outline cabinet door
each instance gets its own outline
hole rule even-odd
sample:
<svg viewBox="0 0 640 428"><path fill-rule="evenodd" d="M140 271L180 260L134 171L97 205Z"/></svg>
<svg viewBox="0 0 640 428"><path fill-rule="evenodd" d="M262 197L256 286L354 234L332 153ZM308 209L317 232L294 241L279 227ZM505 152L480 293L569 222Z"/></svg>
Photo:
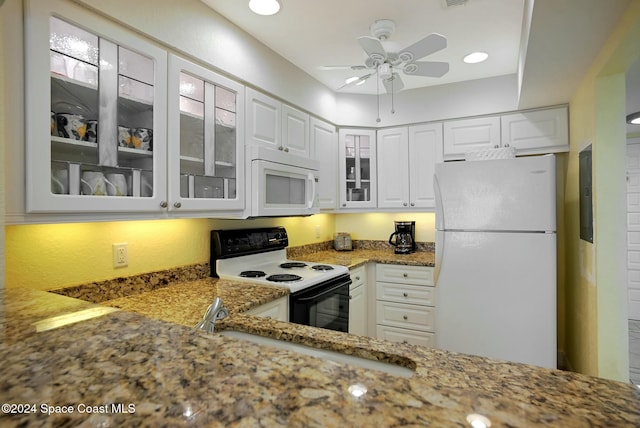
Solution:
<svg viewBox="0 0 640 428"><path fill-rule="evenodd" d="M319 161L319 181L318 185L319 203L321 209L333 209L337 208L338 176L338 136L334 126L312 117L310 123L311 144L315 151L315 159Z"/></svg>
<svg viewBox="0 0 640 428"><path fill-rule="evenodd" d="M309 126L310 118L308 114L287 105L282 105L282 145L283 151L298 155L304 157L310 157L310 139Z"/></svg>
<svg viewBox="0 0 640 428"><path fill-rule="evenodd" d="M261 317L269 318L280 321L289 322L289 315L288 313L289 309L288 298L286 296L270 302L259 306L245 312L246 314Z"/></svg>
<svg viewBox="0 0 640 428"><path fill-rule="evenodd" d="M254 144L261 145L275 149L282 148L281 133L281 114L282 106L280 102L268 96L254 90L250 88L246 88L246 132L247 144Z"/></svg>
<svg viewBox="0 0 640 428"><path fill-rule="evenodd" d="M473 150L499 147L501 143L500 132L500 117L482 117L478 118L465 119L448 121L444 122L444 141L443 146L444 156L444 160L464 159L466 153Z"/></svg>
<svg viewBox="0 0 640 428"><path fill-rule="evenodd" d="M401 208L409 206L409 161L408 128L402 127L398 128L386 129L378 131L377 138L378 173L378 207L383 208Z"/></svg>
<svg viewBox="0 0 640 428"><path fill-rule="evenodd" d="M349 333L366 336L367 334L367 309L366 286L362 285L350 290L349 311Z"/></svg>
<svg viewBox="0 0 640 428"><path fill-rule="evenodd" d="M422 346L435 347L436 338L435 333L422 331L412 330L382 325L376 325L377 333L377 338L397 342Z"/></svg>
<svg viewBox="0 0 640 428"><path fill-rule="evenodd" d="M27 212L69 212L162 211L166 205L166 52L125 29L69 2L52 0L47 2L26 1L26 101L27 105L26 150Z"/></svg>
<svg viewBox="0 0 640 428"><path fill-rule="evenodd" d="M377 203L376 181L377 177L376 148L376 135L374 130L351 129L339 129L339 144L340 182L340 208L375 208Z"/></svg>
<svg viewBox="0 0 640 428"><path fill-rule="evenodd" d="M169 61L169 147L169 209L174 211L215 210L242 210L244 206L244 140L243 135L244 87L238 83L171 54Z"/></svg>
<svg viewBox="0 0 640 428"><path fill-rule="evenodd" d="M569 150L568 131L568 115L566 107L545 110L541 110L518 113L502 116L501 120L502 130L502 145L516 147L518 154L561 152Z"/></svg>
<svg viewBox="0 0 640 428"><path fill-rule="evenodd" d="M409 156L408 160L409 164L409 203L410 207L423 208L435 208L434 180L435 166L436 162L442 162L442 123L419 125L409 127Z"/></svg>

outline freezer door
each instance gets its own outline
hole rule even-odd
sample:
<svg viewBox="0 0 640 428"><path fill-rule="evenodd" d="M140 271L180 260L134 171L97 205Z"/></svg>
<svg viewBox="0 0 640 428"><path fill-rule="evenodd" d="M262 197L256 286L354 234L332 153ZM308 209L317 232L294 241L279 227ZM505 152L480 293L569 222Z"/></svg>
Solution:
<svg viewBox="0 0 640 428"><path fill-rule="evenodd" d="M556 334L556 234L522 233L438 232L436 248L439 253L437 259L438 276L436 282L436 340L438 348L470 354L552 368L556 368L557 353Z"/></svg>
<svg viewBox="0 0 640 428"><path fill-rule="evenodd" d="M549 155L500 160L449 162L437 164L435 176L436 208L436 226L437 230L532 231L556 231L556 177L555 156Z"/></svg>

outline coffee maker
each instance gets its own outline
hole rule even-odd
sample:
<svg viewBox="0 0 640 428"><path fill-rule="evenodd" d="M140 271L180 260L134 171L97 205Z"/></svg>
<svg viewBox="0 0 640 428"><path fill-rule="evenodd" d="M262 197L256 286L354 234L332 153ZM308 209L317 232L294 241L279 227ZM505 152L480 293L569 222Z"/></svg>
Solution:
<svg viewBox="0 0 640 428"><path fill-rule="evenodd" d="M394 248L394 254L408 254L414 252L416 248L415 235L415 221L395 221L395 232L392 233L389 238L389 242ZM395 235L395 242L392 241Z"/></svg>

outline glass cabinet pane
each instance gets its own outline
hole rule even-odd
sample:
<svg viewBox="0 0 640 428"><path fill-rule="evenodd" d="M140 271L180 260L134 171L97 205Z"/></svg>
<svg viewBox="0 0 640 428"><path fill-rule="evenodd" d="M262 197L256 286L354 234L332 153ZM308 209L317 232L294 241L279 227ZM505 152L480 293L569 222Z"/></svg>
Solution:
<svg viewBox="0 0 640 428"><path fill-rule="evenodd" d="M153 60L117 45L63 20L49 17L51 89L51 192L55 194L152 197L153 193L153 120L154 64Z"/></svg>
<svg viewBox="0 0 640 428"><path fill-rule="evenodd" d="M371 201L371 162L370 158L371 146L368 135L346 135L345 140L345 159L344 159L346 171L346 201Z"/></svg>
<svg viewBox="0 0 640 428"><path fill-rule="evenodd" d="M237 94L231 91L182 71L180 77L180 194L182 198L235 199L237 174L236 161L237 152L236 113Z"/></svg>

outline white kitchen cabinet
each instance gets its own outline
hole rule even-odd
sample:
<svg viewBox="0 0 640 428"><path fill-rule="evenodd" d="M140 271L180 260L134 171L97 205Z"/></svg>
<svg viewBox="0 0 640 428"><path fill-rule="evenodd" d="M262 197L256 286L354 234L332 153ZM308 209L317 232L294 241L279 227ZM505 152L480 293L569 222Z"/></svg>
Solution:
<svg viewBox="0 0 640 428"><path fill-rule="evenodd" d="M349 315L349 333L365 336L368 334L367 327L367 280L365 267L361 266L352 270L350 274L352 282L350 286Z"/></svg>
<svg viewBox="0 0 640 428"><path fill-rule="evenodd" d="M285 296L270 302L249 310L244 313L246 314L261 317L270 318L275 320L289 322L289 309L288 298L289 297Z"/></svg>
<svg viewBox="0 0 640 428"><path fill-rule="evenodd" d="M445 121L443 127L443 148L444 160L453 160L464 159L466 153L474 150L500 147L501 143L501 125L499 116L485 117L461 119L457 120Z"/></svg>
<svg viewBox="0 0 640 428"><path fill-rule="evenodd" d="M308 158L311 156L310 133L310 116L306 113L285 104L282 104L282 150L300 156Z"/></svg>
<svg viewBox="0 0 640 428"><path fill-rule="evenodd" d="M472 118L448 121L444 121L444 140L443 144L444 160L458 160L465 159L465 154L476 150L512 147L516 149L516 155L526 155L564 152L569 151L568 110L566 106L518 112L497 116Z"/></svg>
<svg viewBox="0 0 640 428"><path fill-rule="evenodd" d="M503 147L509 146L517 148L517 154L534 154L542 152L547 153L569 151L568 128L568 108L564 106L559 108L520 112L501 116L501 139Z"/></svg>
<svg viewBox="0 0 640 428"><path fill-rule="evenodd" d="M168 153L169 209L176 212L191 211L243 211L245 198L244 147L244 87L240 84L200 66L173 55L169 56L168 133L170 143Z"/></svg>
<svg viewBox="0 0 640 428"><path fill-rule="evenodd" d="M26 211L33 213L157 212L166 210L167 198L165 170L166 166L166 117L167 57L166 52L122 27L69 2L54 1L26 1L26 137Z"/></svg>
<svg viewBox="0 0 640 428"><path fill-rule="evenodd" d="M246 87L246 132L247 144L255 144L305 157L311 157L309 125L310 119L309 115L262 93Z"/></svg>
<svg viewBox="0 0 640 428"><path fill-rule="evenodd" d="M376 264L376 333L378 338L394 341L421 345L434 346L436 333L435 316L436 306L433 273L434 269L430 267L383 264Z"/></svg>
<svg viewBox="0 0 640 428"><path fill-rule="evenodd" d="M378 207L399 209L433 208L435 204L433 177L436 161L442 161L441 149L442 145L442 123L436 123L386 129L378 131L377 139L378 175Z"/></svg>
<svg viewBox="0 0 640 428"><path fill-rule="evenodd" d="M377 208L377 186L376 135L375 130L359 129L339 129L339 186L340 208Z"/></svg>
<svg viewBox="0 0 640 428"><path fill-rule="evenodd" d="M310 121L310 141L315 153L315 159L319 161L319 175L318 192L319 204L321 209L336 209L338 205L338 135L334 126L328 123L312 117Z"/></svg>

